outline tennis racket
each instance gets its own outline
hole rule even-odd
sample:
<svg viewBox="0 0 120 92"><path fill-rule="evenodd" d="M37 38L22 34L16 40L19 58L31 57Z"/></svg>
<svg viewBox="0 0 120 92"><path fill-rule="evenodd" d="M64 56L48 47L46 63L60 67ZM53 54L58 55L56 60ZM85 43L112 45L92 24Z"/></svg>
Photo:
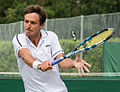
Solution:
<svg viewBox="0 0 120 92"><path fill-rule="evenodd" d="M105 29L101 31L99 31L95 34L91 36L90 36L83 41L74 49L67 54L53 61L52 60L52 65L54 65L58 63L64 59L67 58L72 55L78 53L82 52L87 51L92 48L94 48L102 44L106 41L112 37L115 32L116 31L112 28L107 28L109 29Z"/></svg>

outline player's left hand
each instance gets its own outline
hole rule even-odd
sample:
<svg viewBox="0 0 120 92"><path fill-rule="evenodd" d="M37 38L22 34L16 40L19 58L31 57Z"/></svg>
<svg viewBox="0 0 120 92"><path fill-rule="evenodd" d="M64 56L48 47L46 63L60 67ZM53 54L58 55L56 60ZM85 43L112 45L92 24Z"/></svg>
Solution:
<svg viewBox="0 0 120 92"><path fill-rule="evenodd" d="M43 73L44 72L48 70L51 70L52 68L52 64L49 60L45 60L43 63L38 66L38 69L41 69Z"/></svg>
<svg viewBox="0 0 120 92"><path fill-rule="evenodd" d="M74 67L78 69L78 72L81 77L82 75L85 76L85 74L84 70L88 72L89 74L90 70L85 66L92 67L89 63L85 62L80 56L80 54L79 52L76 58L73 63L74 63Z"/></svg>

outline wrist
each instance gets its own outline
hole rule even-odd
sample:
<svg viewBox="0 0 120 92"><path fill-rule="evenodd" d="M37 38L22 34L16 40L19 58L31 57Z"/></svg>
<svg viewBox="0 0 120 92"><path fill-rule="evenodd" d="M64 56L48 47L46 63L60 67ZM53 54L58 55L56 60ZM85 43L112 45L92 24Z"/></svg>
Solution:
<svg viewBox="0 0 120 92"><path fill-rule="evenodd" d="M32 68L35 69L39 70L38 69L38 65L42 63L36 60L32 63Z"/></svg>
<svg viewBox="0 0 120 92"><path fill-rule="evenodd" d="M72 64L73 62L73 67L71 68L75 68L75 64L73 60Z"/></svg>
<svg viewBox="0 0 120 92"><path fill-rule="evenodd" d="M75 68L76 67L76 63L75 62L77 61L73 60L72 64L73 63L72 65L74 66L71 68Z"/></svg>

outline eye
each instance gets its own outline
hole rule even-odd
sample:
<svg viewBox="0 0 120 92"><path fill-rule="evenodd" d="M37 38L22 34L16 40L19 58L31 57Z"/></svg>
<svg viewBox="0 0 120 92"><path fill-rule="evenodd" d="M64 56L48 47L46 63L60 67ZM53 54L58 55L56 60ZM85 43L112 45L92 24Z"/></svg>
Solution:
<svg viewBox="0 0 120 92"><path fill-rule="evenodd" d="M30 22L28 20L24 20L24 22L28 24Z"/></svg>
<svg viewBox="0 0 120 92"><path fill-rule="evenodd" d="M31 21L31 24L36 24L36 22L35 21Z"/></svg>

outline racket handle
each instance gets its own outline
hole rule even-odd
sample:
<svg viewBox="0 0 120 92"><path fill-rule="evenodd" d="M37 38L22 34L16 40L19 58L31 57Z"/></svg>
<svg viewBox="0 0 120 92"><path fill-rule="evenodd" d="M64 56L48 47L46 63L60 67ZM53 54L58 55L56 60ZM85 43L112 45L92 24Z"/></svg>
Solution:
<svg viewBox="0 0 120 92"><path fill-rule="evenodd" d="M55 59L57 60L52 61L52 66L58 63L64 59L65 59L65 57L61 57L59 58ZM43 71L41 68L39 69L42 71Z"/></svg>
<svg viewBox="0 0 120 92"><path fill-rule="evenodd" d="M58 63L64 59L65 59L65 57L61 57L59 58L55 59L57 60L52 61L52 66Z"/></svg>

